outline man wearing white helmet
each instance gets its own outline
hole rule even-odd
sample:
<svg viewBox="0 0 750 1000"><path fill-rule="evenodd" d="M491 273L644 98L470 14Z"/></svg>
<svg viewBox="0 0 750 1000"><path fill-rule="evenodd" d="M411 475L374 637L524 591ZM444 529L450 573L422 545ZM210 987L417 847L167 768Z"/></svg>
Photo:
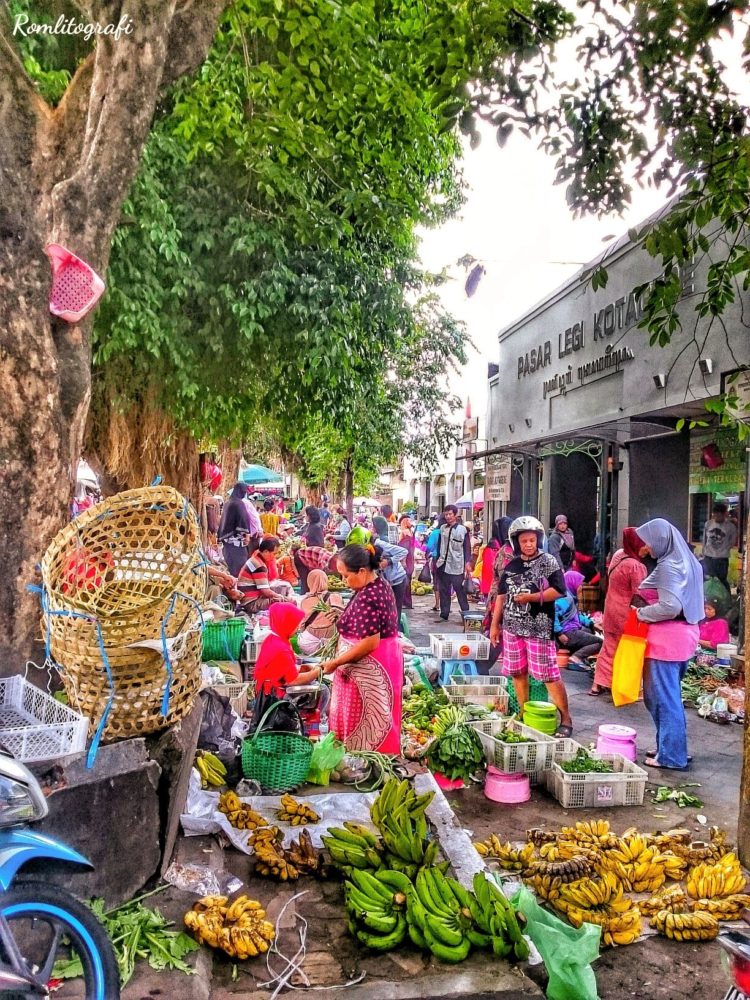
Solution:
<svg viewBox="0 0 750 1000"><path fill-rule="evenodd" d="M521 711L529 695L529 675L545 684L550 698L560 712L561 720L556 736L569 737L572 733L572 722L568 706L567 695L557 663L554 639L555 600L566 593L564 575L555 557L543 552L544 528L535 517L522 516L515 519L507 532L515 554L501 575L490 630L490 640L494 645L500 641L502 624L503 674L512 678L515 692Z"/></svg>

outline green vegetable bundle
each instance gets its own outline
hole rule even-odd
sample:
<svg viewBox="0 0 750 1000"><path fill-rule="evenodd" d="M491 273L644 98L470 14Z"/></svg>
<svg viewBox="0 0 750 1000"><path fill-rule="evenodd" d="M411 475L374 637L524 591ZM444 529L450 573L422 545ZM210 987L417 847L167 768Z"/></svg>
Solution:
<svg viewBox="0 0 750 1000"><path fill-rule="evenodd" d="M428 765L433 771L441 774L450 780L466 780L472 778L478 769L487 767L482 743L476 730L466 724L466 714L457 707L453 706L440 712L435 727L437 737L430 747L426 757Z"/></svg>
<svg viewBox="0 0 750 1000"><path fill-rule="evenodd" d="M92 910L107 931L113 946L118 967L121 985L125 985L132 977L137 958L147 959L150 966L157 971L178 969L186 974L193 974L194 970L184 962L185 956L198 949L199 945L188 935L181 931L168 930L173 925L163 917L159 911L146 908L138 898L112 910L104 911L104 899L93 899L90 904ZM53 966L52 977L56 979L78 978L84 974L79 956L75 955L69 960L60 960Z"/></svg>
<svg viewBox="0 0 750 1000"><path fill-rule="evenodd" d="M560 764L561 769L568 773L587 773L591 772L602 773L613 773L614 770L611 765L602 760L594 758L585 748L581 747L572 760Z"/></svg>
<svg viewBox="0 0 750 1000"><path fill-rule="evenodd" d="M433 732L433 720L447 704L447 696L442 688L436 692L421 685L417 685L412 689L412 693L403 704L403 722L418 729L429 732Z"/></svg>

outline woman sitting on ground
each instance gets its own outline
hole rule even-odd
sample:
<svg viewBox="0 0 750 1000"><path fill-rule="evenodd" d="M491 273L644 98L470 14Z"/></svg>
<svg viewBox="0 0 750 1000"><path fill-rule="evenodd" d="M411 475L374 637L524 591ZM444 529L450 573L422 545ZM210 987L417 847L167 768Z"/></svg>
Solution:
<svg viewBox="0 0 750 1000"><path fill-rule="evenodd" d="M715 598L705 598L704 607L705 618L699 623L699 645L704 649L715 650L719 644L728 643L730 639L728 624L725 618L719 615L720 602Z"/></svg>
<svg viewBox="0 0 750 1000"><path fill-rule="evenodd" d="M327 574L321 570L312 570L308 576L308 593L302 598L301 608L305 616L300 626L297 640L300 652L306 656L315 656L320 649L335 633L338 614L315 610L321 602L341 611L345 605L339 595L329 593Z"/></svg>
<svg viewBox="0 0 750 1000"><path fill-rule="evenodd" d="M567 591L565 595L555 601L555 637L558 647L571 653L567 669L580 670L588 669L585 660L598 654L602 646L603 638L595 633L591 627L591 620L585 615L578 611L576 595L584 576L575 570L569 570L564 575Z"/></svg>

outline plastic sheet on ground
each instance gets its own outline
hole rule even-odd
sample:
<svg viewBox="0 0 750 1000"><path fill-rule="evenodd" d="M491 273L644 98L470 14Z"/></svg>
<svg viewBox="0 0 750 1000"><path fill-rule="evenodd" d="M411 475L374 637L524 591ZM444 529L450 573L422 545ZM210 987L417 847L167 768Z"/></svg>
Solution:
<svg viewBox="0 0 750 1000"><path fill-rule="evenodd" d="M240 800L267 819L271 825L277 825L284 835L284 846L289 846L292 840L296 840L303 829L308 830L315 848L322 848L321 838L330 826L341 826L344 820L361 823L376 832L369 815L369 808L378 793L352 793L316 794L312 796L294 796L297 800L309 803L321 817L318 823L294 827L276 818L276 811L280 806L280 796L253 796ZM239 850L247 854L252 854L247 842L252 831L235 829L218 809L219 793L201 789L199 773L194 769L191 774L185 810L181 817L182 828L186 836L213 834L220 832Z"/></svg>

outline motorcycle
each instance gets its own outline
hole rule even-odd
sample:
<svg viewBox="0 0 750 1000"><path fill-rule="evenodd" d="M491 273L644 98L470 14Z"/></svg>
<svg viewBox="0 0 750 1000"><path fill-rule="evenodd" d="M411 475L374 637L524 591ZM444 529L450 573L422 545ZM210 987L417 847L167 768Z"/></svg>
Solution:
<svg viewBox="0 0 750 1000"><path fill-rule="evenodd" d="M15 880L19 870L29 862L39 859L52 859L92 868L91 863L74 849L54 839L27 829L26 824L44 818L48 812L47 801L37 780L27 767L0 747L0 999L5 1000L36 1000L50 996L54 985L54 965L57 960L78 956L83 972L79 996L83 1000L119 1000L120 992L117 964L107 933L88 907L62 888L44 882Z"/></svg>
<svg viewBox="0 0 750 1000"><path fill-rule="evenodd" d="M725 964L734 983L725 996L723 1000L750 1000L750 935L739 931L725 931L718 936L717 942L724 951ZM743 914L743 918L746 922L750 922L750 913L746 910Z"/></svg>

